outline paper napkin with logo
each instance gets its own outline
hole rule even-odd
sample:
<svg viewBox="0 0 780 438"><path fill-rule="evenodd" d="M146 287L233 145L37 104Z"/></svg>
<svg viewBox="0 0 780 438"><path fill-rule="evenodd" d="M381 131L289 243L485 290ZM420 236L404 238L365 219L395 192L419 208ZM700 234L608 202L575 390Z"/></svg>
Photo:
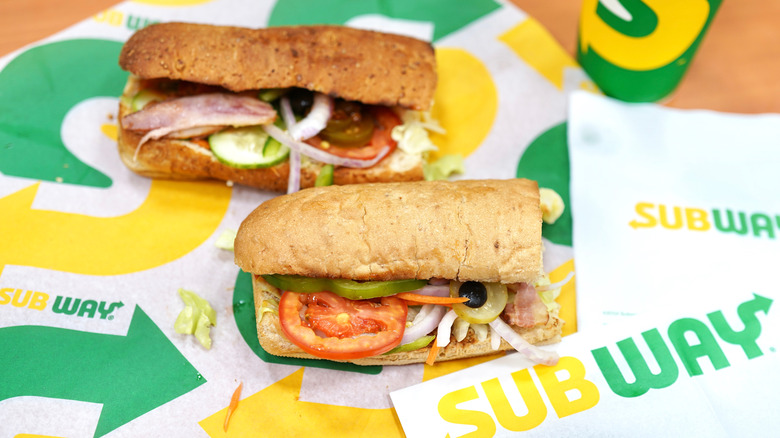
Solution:
<svg viewBox="0 0 780 438"><path fill-rule="evenodd" d="M571 99L568 135L571 171L571 204L573 219L573 237L577 277L579 330L584 330L633 315L682 307L704 306L719 296L734 293L754 292L775 299L779 297L775 274L780 252L780 115L738 115L705 111L677 110L651 104L628 104L586 93L575 93Z"/></svg>
<svg viewBox="0 0 780 438"><path fill-rule="evenodd" d="M651 437L674 435L718 437L771 435L780 425L775 406L780 383L775 374L780 362L776 350L780 337L778 313L772 299L723 284L719 295L705 305L670 309L673 313L648 314L566 337L556 351L562 356L555 366L533 365L514 354L390 393L398 415L408 437L508 437L523 432L523 436L536 437L563 436L592 437L616 436Z"/></svg>

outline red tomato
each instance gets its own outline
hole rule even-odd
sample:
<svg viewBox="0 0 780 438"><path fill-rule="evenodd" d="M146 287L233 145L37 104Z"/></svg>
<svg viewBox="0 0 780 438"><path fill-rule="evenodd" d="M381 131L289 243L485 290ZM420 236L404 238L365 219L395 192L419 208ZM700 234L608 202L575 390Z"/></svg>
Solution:
<svg viewBox="0 0 780 438"><path fill-rule="evenodd" d="M407 313L407 307L403 300L393 297L384 297L378 300L348 300L330 292L304 293L284 291L279 304L279 315L282 331L289 340L308 353L325 359L340 360L353 359L373 356L389 351L400 343L404 332Z"/></svg>
<svg viewBox="0 0 780 438"><path fill-rule="evenodd" d="M372 137L369 143L363 146L355 147L343 147L331 144L328 148L322 147L322 140L317 136L313 137L306 141L309 144L324 150L334 155L342 157L366 160L376 157L385 145L390 147L388 154L392 152L397 146L396 141L392 139L391 134L392 129L396 126L402 124L402 122L398 115L390 108L378 106L371 106L368 111L376 121Z"/></svg>

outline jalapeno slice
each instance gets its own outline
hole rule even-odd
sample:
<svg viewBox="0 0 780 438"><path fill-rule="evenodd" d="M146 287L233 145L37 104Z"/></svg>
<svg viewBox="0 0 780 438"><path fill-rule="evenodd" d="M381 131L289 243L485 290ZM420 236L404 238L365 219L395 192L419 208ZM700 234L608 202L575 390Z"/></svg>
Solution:
<svg viewBox="0 0 780 438"><path fill-rule="evenodd" d="M364 114L363 107L358 103L340 100L336 100L335 107L333 113L325 128L318 134L322 139L336 145L344 147L357 147L362 146L369 142L373 136L374 126L374 122L372 118L369 114Z"/></svg>
<svg viewBox="0 0 780 438"><path fill-rule="evenodd" d="M293 275L268 274L262 276L268 283L282 290L287 290L302 293L312 293L327 291L334 293L342 297L354 300L369 299L393 295L402 292L406 292L419 289L427 284L427 280L368 281L362 282L346 279L315 278Z"/></svg>

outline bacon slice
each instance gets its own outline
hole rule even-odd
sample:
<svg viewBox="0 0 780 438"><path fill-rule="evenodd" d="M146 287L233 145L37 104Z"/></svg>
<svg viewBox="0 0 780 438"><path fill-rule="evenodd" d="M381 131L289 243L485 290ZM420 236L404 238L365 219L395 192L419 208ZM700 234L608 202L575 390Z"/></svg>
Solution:
<svg viewBox="0 0 780 438"><path fill-rule="evenodd" d="M518 283L508 286L516 292L513 302L508 304L504 311L508 323L520 327L531 327L541 323L546 323L549 317L547 308L540 298L534 287L527 283Z"/></svg>
<svg viewBox="0 0 780 438"><path fill-rule="evenodd" d="M147 141L166 137L183 138L182 135L197 132L214 132L215 127L261 125L271 123L276 119L276 112L269 104L254 97L225 93L210 93L171 99L150 105L139 111L127 115L122 118L122 124L125 129L136 131L148 131L139 142L136 151Z"/></svg>

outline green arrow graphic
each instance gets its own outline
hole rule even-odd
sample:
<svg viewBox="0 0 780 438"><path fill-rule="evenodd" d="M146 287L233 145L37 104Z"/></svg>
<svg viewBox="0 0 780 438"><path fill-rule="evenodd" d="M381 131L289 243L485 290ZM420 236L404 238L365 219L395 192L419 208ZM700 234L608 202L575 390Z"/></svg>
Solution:
<svg viewBox="0 0 780 438"><path fill-rule="evenodd" d="M94 436L102 436L146 413L202 385L206 381L137 305L126 336L99 334L66 329L38 326L17 326L0 329L0 369L5 370L0 381L0 400L21 396L35 396L101 403L103 407Z"/></svg>

